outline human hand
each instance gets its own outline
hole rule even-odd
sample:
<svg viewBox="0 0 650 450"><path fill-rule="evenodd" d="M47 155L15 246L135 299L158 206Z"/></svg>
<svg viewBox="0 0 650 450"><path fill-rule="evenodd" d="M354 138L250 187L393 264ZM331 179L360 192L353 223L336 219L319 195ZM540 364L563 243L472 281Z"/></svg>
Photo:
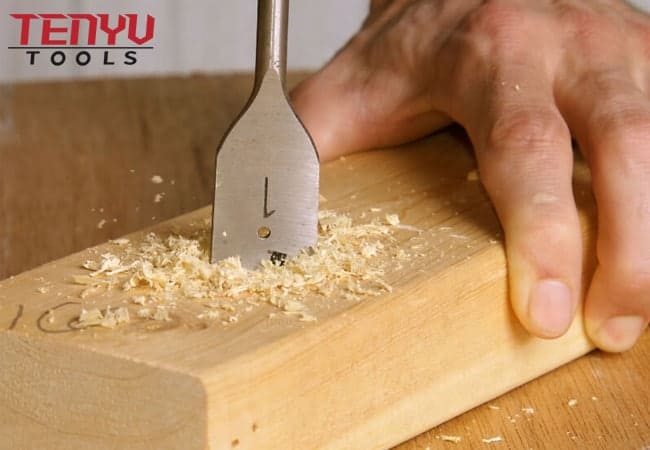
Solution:
<svg viewBox="0 0 650 450"><path fill-rule="evenodd" d="M590 166L598 209L597 268L586 295L584 310L587 333L599 348L615 352L629 349L649 324L650 308L650 18L617 0L372 0L370 13L359 33L320 71L302 83L292 92L294 107L316 142L322 161L358 150L396 145L422 137L454 121L464 126L474 146L481 178L505 230L511 300L515 313L526 329L538 336L552 338L565 334L580 303L582 263L581 233L571 183L573 158L570 135L575 137Z"/></svg>

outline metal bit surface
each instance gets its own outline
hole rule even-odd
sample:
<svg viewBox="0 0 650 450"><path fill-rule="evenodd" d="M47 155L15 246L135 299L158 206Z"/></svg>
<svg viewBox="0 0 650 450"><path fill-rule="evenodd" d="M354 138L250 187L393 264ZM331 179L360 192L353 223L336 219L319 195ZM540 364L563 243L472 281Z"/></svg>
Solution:
<svg viewBox="0 0 650 450"><path fill-rule="evenodd" d="M301 249L314 245L317 239L317 220L319 196L319 164L317 151L309 135L295 114L288 100L285 83L288 0L259 0L258 6L257 47L255 81L253 92L245 108L225 136L217 152L215 192L213 206L211 253L211 262L238 255L244 267L255 268L264 258L280 264L299 253Z"/></svg>

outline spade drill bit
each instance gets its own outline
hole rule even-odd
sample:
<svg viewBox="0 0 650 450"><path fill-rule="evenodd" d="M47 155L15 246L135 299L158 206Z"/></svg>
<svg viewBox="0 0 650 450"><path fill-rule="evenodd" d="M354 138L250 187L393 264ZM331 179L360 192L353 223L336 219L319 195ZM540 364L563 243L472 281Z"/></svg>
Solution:
<svg viewBox="0 0 650 450"><path fill-rule="evenodd" d="M288 0L258 0L256 67L253 93L244 109L225 135L217 152L216 163L216 175L212 222L211 259L212 263L228 257L239 256L244 267L253 269L266 259L278 264L298 254L300 250L314 245L317 240L319 189L319 160L313 141L291 107L286 90L286 55L288 8Z"/></svg>

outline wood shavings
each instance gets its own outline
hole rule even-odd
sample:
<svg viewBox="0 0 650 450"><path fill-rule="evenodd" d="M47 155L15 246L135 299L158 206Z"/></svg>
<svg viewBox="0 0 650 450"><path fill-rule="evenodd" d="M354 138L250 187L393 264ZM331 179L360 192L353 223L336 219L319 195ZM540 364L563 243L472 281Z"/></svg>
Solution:
<svg viewBox="0 0 650 450"><path fill-rule="evenodd" d="M568 406L573 408L573 407L577 406L578 402L578 400L576 399L570 399L567 403Z"/></svg>
<svg viewBox="0 0 650 450"><path fill-rule="evenodd" d="M441 435L436 435L436 439L443 441L448 442L458 443L462 441L462 437L461 436L451 435L447 435L443 434Z"/></svg>
<svg viewBox="0 0 650 450"><path fill-rule="evenodd" d="M303 311L305 309L305 305L299 301L293 299L289 299L283 306L284 311L290 313Z"/></svg>
<svg viewBox="0 0 650 450"><path fill-rule="evenodd" d="M150 318L152 314L150 308L140 308L137 312L137 317L141 318L146 319Z"/></svg>
<svg viewBox="0 0 650 450"><path fill-rule="evenodd" d="M82 309L80 315L78 319L80 326L84 327L100 325L103 319L103 315L99 309L95 308L88 310Z"/></svg>
<svg viewBox="0 0 650 450"><path fill-rule="evenodd" d="M42 294L46 294L48 292L48 288L46 287L40 287L36 289L37 292Z"/></svg>
<svg viewBox="0 0 650 450"><path fill-rule="evenodd" d="M141 295L139 296L135 296L131 298L131 301L135 304L144 306L146 302L146 297Z"/></svg>
<svg viewBox="0 0 650 450"><path fill-rule="evenodd" d="M107 222L105 219L103 219L99 221L96 226L99 229L103 229L103 228Z"/></svg>
<svg viewBox="0 0 650 450"><path fill-rule="evenodd" d="M401 223L394 226L396 229L414 232L420 234L424 231L423 230L419 228L410 225L402 224Z"/></svg>
<svg viewBox="0 0 650 450"><path fill-rule="evenodd" d="M151 308L140 308L137 312L137 317L144 319L156 321L170 321L171 319L169 311L166 307L162 306L156 306L156 308L152 310Z"/></svg>
<svg viewBox="0 0 650 450"><path fill-rule="evenodd" d="M130 240L126 238L117 238L119 239L110 240L109 243L114 244L118 246L122 246L127 245L130 243Z"/></svg>
<svg viewBox="0 0 650 450"><path fill-rule="evenodd" d="M103 319L100 324L103 327L109 328L113 328L119 324L128 323L130 320L128 309L121 307L113 311L107 306Z"/></svg>
<svg viewBox="0 0 650 450"><path fill-rule="evenodd" d="M100 285L90 285L82 291L79 295L81 299L84 299L98 294L103 291L104 291L104 287Z"/></svg>
<svg viewBox="0 0 650 450"><path fill-rule="evenodd" d="M490 443L495 443L503 441L503 437L501 436L493 436L495 437L483 438L482 441L483 443L492 444Z"/></svg>
<svg viewBox="0 0 650 450"><path fill-rule="evenodd" d="M164 307L158 306L155 310L153 314L150 318L153 320L158 321L169 321L171 320L168 309Z"/></svg>
<svg viewBox="0 0 650 450"><path fill-rule="evenodd" d="M220 316L220 312L215 310L207 310L197 315L198 320L199 319L203 319L214 320L219 318Z"/></svg>
<svg viewBox="0 0 650 450"><path fill-rule="evenodd" d="M82 309L78 319L78 323L80 327L85 328L95 326L99 326L107 328L113 328L121 324L128 323L130 320L128 309L124 307L117 308L116 310L113 310L108 306L103 314L97 307L89 310Z"/></svg>
<svg viewBox="0 0 650 450"><path fill-rule="evenodd" d="M162 192L160 193L155 194L154 199L154 203L160 203L163 199L166 193Z"/></svg>
<svg viewBox="0 0 650 450"><path fill-rule="evenodd" d="M531 407L525 407L521 409L522 412L528 415L531 415L535 413L535 409Z"/></svg>
<svg viewBox="0 0 650 450"><path fill-rule="evenodd" d="M285 312L295 313L299 320L307 322L316 320L304 304L305 297L327 299L336 292L341 297L357 301L365 297L374 296L390 291L391 287L383 279L384 265L390 262L390 256L398 246L392 235L399 221L398 215L387 215L385 223L378 218L369 223L353 224L351 217L322 210L319 214L319 240L315 246L302 252L283 266L276 265L267 260L261 261L261 269L253 271L243 268L238 258L230 258L211 264L209 260L209 220L189 236L174 234L165 237L150 233L140 243L122 246L119 254L103 253L97 261L87 261L81 266L91 272L86 276L76 276L72 279L79 284L87 284L93 289L104 288L108 289L117 288L122 290L145 289L152 302L175 300L194 300L221 307L245 298L251 305L268 303ZM140 318L152 318L158 312L144 307L137 313ZM170 320L166 316L153 320Z"/></svg>
<svg viewBox="0 0 650 450"><path fill-rule="evenodd" d="M387 223L390 225L395 226L399 225L400 224L400 220L398 215L396 214L386 214L385 218Z"/></svg>
<svg viewBox="0 0 650 450"><path fill-rule="evenodd" d="M151 182L154 184L159 184L163 183L164 179L159 175L155 175L151 177Z"/></svg>
<svg viewBox="0 0 650 450"><path fill-rule="evenodd" d="M382 247L382 244L379 242L371 242L364 244L364 245L361 249L361 253L364 257L368 258L376 256L378 252Z"/></svg>
<svg viewBox="0 0 650 450"><path fill-rule="evenodd" d="M116 310L115 311L115 317L117 324L126 323L128 323L130 320L128 309L124 307L121 307Z"/></svg>
<svg viewBox="0 0 650 450"><path fill-rule="evenodd" d="M479 179L479 174L477 170L475 169L470 171L469 171L466 176L466 180L469 181L478 181Z"/></svg>
<svg viewBox="0 0 650 450"><path fill-rule="evenodd" d="M500 410L500 407L495 405L488 405L488 408L492 410Z"/></svg>

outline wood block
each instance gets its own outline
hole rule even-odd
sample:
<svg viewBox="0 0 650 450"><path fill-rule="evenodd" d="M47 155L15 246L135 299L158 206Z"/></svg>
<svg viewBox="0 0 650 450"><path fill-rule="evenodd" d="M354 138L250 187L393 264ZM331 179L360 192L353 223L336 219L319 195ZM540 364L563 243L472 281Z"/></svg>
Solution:
<svg viewBox="0 0 650 450"><path fill-rule="evenodd" d="M131 295L115 290L81 300L81 287L70 283L70 276L82 273L81 263L112 247L107 243L0 282L0 441L10 448L297 448L387 448L591 351L579 316L562 339L546 340L531 337L519 326L508 305L505 258L499 225L480 183L466 179L475 163L463 140L452 133L442 133L406 148L369 152L325 165L322 170L322 193L327 199L324 207L349 214L357 220L372 208L381 208L381 213L398 213L403 223L421 230L415 246L413 230L400 230L396 236L402 248L416 248L419 255L403 265L391 264L385 278L394 287L391 293L357 302L332 297L324 304L310 304L319 321L307 324L285 316L269 321L270 306L258 307L237 323L226 325L197 319L197 305L189 301L181 303L168 323L137 320L111 330L100 328L77 330L73 325L82 305L120 307ZM588 169L578 161L574 187L585 232L586 276L593 272L594 203L590 193ZM154 227L155 233L187 232L203 224L210 210L204 209ZM136 242L145 232L129 236Z"/></svg>

